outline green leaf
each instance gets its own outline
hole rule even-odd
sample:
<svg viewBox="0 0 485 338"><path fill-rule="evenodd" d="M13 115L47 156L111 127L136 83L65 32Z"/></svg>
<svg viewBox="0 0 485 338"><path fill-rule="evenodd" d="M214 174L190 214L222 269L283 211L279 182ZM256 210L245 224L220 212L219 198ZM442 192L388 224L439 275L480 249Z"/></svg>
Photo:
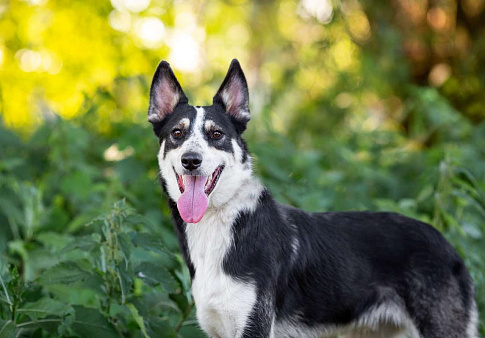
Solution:
<svg viewBox="0 0 485 338"><path fill-rule="evenodd" d="M2 271L0 271L0 283L2 288L0 290L1 299L8 303L11 306L13 304L10 296L8 291L6 282L2 276Z"/></svg>
<svg viewBox="0 0 485 338"><path fill-rule="evenodd" d="M57 252L61 250L62 248L66 246L66 243L68 243L74 239L70 236L71 235L61 234L51 231L47 231L37 235L36 239L40 242L46 247L47 247L51 248ZM77 237L76 240L77 242Z"/></svg>
<svg viewBox="0 0 485 338"><path fill-rule="evenodd" d="M121 337L113 326L98 310L87 308L80 306L74 306L75 310L75 319L72 325L72 329L75 333L81 337L104 337L102 338Z"/></svg>
<svg viewBox="0 0 485 338"><path fill-rule="evenodd" d="M166 316L172 316L178 319L182 314L183 311L180 309L175 301L171 299L170 295L165 291L158 288L150 288L150 290L144 293L141 298L137 298L133 301L139 312L145 318L151 315L162 313Z"/></svg>
<svg viewBox="0 0 485 338"><path fill-rule="evenodd" d="M158 253L170 253L166 248L164 244L161 239L157 237L152 234L144 233L131 233L130 235L133 243L135 246L143 248L147 250L152 251Z"/></svg>
<svg viewBox="0 0 485 338"><path fill-rule="evenodd" d="M472 238L477 240L482 238L483 236L483 234L476 224L473 224L468 222L464 222L462 226L464 232Z"/></svg>
<svg viewBox="0 0 485 338"><path fill-rule="evenodd" d="M174 338L178 336L174 330L173 326L167 319L154 316L147 318L147 331L150 337L155 337Z"/></svg>
<svg viewBox="0 0 485 338"><path fill-rule="evenodd" d="M0 170L4 170L8 171L14 169L19 166L23 165L26 162L25 159L19 158L7 158L7 159L0 161Z"/></svg>
<svg viewBox="0 0 485 338"><path fill-rule="evenodd" d="M91 235L87 235L83 236L78 236L64 247L61 252L66 253L71 251L75 249L79 249L86 252L90 251L95 248L99 247L99 241L95 241L97 240Z"/></svg>
<svg viewBox="0 0 485 338"><path fill-rule="evenodd" d="M99 303L101 298L102 300L106 293L81 285L77 285L53 284L51 285L45 285L46 291L53 294L56 298L60 299L64 302L75 305L82 305L88 307L99 307ZM102 286L98 284L98 289Z"/></svg>
<svg viewBox="0 0 485 338"><path fill-rule="evenodd" d="M17 309L17 312L27 314L31 319L36 320L51 315L62 317L68 312L73 310L71 306L67 304L58 301L50 298L42 298L36 302L28 303L21 308Z"/></svg>
<svg viewBox="0 0 485 338"><path fill-rule="evenodd" d="M171 293L175 293L180 291L180 287L178 283L175 279L165 267L148 262L144 262L137 266L135 270L136 274L149 285L153 285L160 284L167 292Z"/></svg>
<svg viewBox="0 0 485 338"><path fill-rule="evenodd" d="M71 198L78 198L83 199L88 197L91 191L92 182L89 176L85 173L81 171L75 171L62 178L60 185L60 188L63 193Z"/></svg>
<svg viewBox="0 0 485 338"><path fill-rule="evenodd" d="M128 272L125 265L123 264L119 264L116 269L116 271L120 284L121 291L122 295L122 303L124 304L127 297L132 287L133 281L132 276L133 274Z"/></svg>
<svg viewBox="0 0 485 338"><path fill-rule="evenodd" d="M189 323L187 322L183 324L183 326L179 329L178 333L179 337L188 338L205 338L206 334L200 329L197 323Z"/></svg>
<svg viewBox="0 0 485 338"><path fill-rule="evenodd" d="M147 229L151 229L153 228L153 224L144 216L139 214L134 213L129 215L125 218L125 222L134 226L143 226L147 228Z"/></svg>
<svg viewBox="0 0 485 338"><path fill-rule="evenodd" d="M15 336L15 331L16 327L14 323L10 320L7 321L0 319L0 338L11 338Z"/></svg>
<svg viewBox="0 0 485 338"><path fill-rule="evenodd" d="M431 197L434 191L433 186L429 184L428 184L421 190L416 199L418 203L420 203L426 200Z"/></svg>
<svg viewBox="0 0 485 338"><path fill-rule="evenodd" d="M119 244L120 250L125 261L125 264L127 267L131 256L131 252L133 247L133 245L128 235L124 233L119 233L116 235Z"/></svg>
<svg viewBox="0 0 485 338"><path fill-rule="evenodd" d="M95 225L99 225L100 221L104 220L104 218L98 218L95 216L99 215L99 210L93 210L89 209L85 211L84 211L74 218L69 224L66 232L73 233L84 227L89 227L87 226L95 227Z"/></svg>
<svg viewBox="0 0 485 338"><path fill-rule="evenodd" d="M140 316L137 309L134 304L128 303L126 305L129 309L133 317L137 323L141 330L145 338L150 338L146 330L145 324L143 319L144 318Z"/></svg>
<svg viewBox="0 0 485 338"><path fill-rule="evenodd" d="M43 273L39 279L40 284L70 284L77 283L86 279L90 277L91 273L87 271L80 268L79 265L73 262L65 262L55 266L47 270Z"/></svg>

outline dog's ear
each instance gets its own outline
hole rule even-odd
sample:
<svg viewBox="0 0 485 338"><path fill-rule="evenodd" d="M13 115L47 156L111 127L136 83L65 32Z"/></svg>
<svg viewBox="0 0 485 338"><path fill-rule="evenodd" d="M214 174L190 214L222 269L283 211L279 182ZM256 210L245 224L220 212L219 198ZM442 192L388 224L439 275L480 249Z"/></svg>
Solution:
<svg viewBox="0 0 485 338"><path fill-rule="evenodd" d="M152 82L150 92L150 102L148 112L148 120L153 123L158 123L165 119L168 115L172 113L175 107L180 103L188 103L188 100L183 91L170 66L168 62L164 61L161 61L156 70Z"/></svg>
<svg viewBox="0 0 485 338"><path fill-rule="evenodd" d="M222 104L228 114L233 117L236 121L242 123L245 129L246 123L250 120L249 101L249 94L246 79L239 63L236 59L232 60L232 61L226 76L217 93L213 99L213 103Z"/></svg>

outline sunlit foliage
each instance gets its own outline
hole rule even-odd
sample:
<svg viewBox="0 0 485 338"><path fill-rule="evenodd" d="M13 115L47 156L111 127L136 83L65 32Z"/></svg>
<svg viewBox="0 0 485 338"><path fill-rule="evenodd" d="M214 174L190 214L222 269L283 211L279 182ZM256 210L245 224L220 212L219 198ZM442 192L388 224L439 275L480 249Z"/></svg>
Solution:
<svg viewBox="0 0 485 338"><path fill-rule="evenodd" d="M402 122L402 95L406 93L405 83L436 86L463 113L476 122L483 119L484 98L480 91L484 84L482 69L485 46L480 24L484 17L484 1L453 1L429 2L425 0L379 2L350 0L344 1L312 0L298 1L201 1L123 0L99 1L11 0L0 5L0 54L2 113L7 124L17 127L31 126L56 113L67 118L84 113L83 106L103 91L110 96L99 108L105 122L126 118L141 121L146 104L146 85L156 63L162 58L170 61L194 97L203 103L211 99L215 77L224 71L230 59L237 56L245 67L253 90L253 110L257 113L270 105L275 112L280 106L285 107L285 118L277 117L277 125L281 128L309 102L326 101L337 109L356 113L360 110L374 111L376 106L390 122ZM369 118L379 119L375 112Z"/></svg>

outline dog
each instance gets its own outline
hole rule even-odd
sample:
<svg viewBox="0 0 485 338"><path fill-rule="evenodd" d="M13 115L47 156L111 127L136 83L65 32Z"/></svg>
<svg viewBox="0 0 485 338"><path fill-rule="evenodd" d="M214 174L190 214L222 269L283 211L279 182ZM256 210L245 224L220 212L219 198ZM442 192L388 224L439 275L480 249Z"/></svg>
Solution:
<svg viewBox="0 0 485 338"><path fill-rule="evenodd" d="M250 119L249 96L246 79L238 61L233 60L211 106L191 106L168 63L163 61L158 65L151 84L148 118L159 141L158 161L162 186L167 195L181 251L190 272L198 322L201 328L211 337L322 337L338 335L344 337L391 337L395 335L428 338L476 338L478 317L472 280L461 258L441 234L429 225L395 213L373 212L333 212L311 213L277 203L266 188L253 175L251 157L242 136Z"/></svg>

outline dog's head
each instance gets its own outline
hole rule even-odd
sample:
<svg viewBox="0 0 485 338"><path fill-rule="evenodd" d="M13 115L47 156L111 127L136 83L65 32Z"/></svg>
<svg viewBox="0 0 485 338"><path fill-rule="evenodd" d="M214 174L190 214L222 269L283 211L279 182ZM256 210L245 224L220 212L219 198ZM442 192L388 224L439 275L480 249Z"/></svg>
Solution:
<svg viewBox="0 0 485 338"><path fill-rule="evenodd" d="M150 93L150 102L148 117L160 142L160 148L158 156L159 166L165 189L171 199L177 202L177 207L183 220L188 223L196 223L201 220L208 207L218 208L228 202L251 175L251 163L241 136L250 118L248 91L246 80L238 60L233 60L226 76L211 105L202 107L189 105L188 100L168 63L162 60L154 75Z"/></svg>

